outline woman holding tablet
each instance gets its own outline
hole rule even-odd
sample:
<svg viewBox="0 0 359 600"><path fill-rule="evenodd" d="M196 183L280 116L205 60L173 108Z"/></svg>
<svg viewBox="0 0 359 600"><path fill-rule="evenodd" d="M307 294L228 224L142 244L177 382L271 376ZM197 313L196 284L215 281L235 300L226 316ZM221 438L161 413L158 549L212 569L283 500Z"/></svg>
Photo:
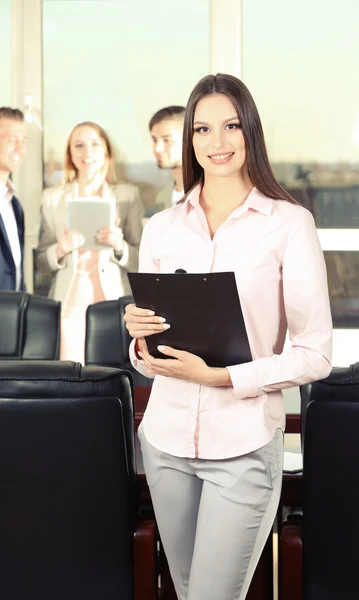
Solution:
<svg viewBox="0 0 359 600"><path fill-rule="evenodd" d="M332 327L325 266L312 215L297 203L276 181L268 160L261 123L255 103L245 85L233 76L220 74L205 77L196 85L190 97L185 115L183 155L184 199L169 209L152 217L145 228L140 249L140 272L173 272L180 267L189 272L234 271L253 360L247 363L221 368L210 368L200 357L174 348L159 346L160 351L170 359L156 359L149 355L144 338L168 327L161 317L132 305L127 306L125 319L129 332L135 339L131 346L131 361L139 372L154 379L151 395L139 432L147 478L161 537L179 600L243 600L275 517L281 489L285 416L282 390L326 377L331 369L331 341ZM283 352L287 328L291 342L290 350ZM226 319L226 301L223 297L223 319Z"/></svg>
<svg viewBox="0 0 359 600"><path fill-rule="evenodd" d="M40 271L54 274L49 296L62 302L61 335L61 345L60 358L84 362L85 316L87 306L98 301L117 298L130 293L127 271L137 271L139 245L142 233L142 207L137 188L129 184L117 184L114 169L113 149L107 133L98 124L87 121L75 126L70 134L66 149L64 168L64 182L61 186L45 189L43 193L39 244L36 253L36 264ZM112 223L99 223L96 237L99 247L86 248L85 239L81 230L68 230L68 205L72 198L85 199L113 199L116 214ZM86 223L86 210L82 218Z"/></svg>

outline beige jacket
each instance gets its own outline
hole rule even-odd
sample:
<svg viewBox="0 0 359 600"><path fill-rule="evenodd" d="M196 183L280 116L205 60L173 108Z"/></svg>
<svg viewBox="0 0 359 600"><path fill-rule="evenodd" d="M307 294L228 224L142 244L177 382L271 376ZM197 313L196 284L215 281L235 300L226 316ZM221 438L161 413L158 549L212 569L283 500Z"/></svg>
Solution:
<svg viewBox="0 0 359 600"><path fill-rule="evenodd" d="M124 238L124 254L120 260L116 259L112 248L100 250L99 271L100 279L104 293L106 299L116 299L121 296L131 294L127 271L138 271L138 254L142 231L141 219L143 211L137 188L130 184L119 184L114 186L104 183L103 197L116 197L117 205L117 213ZM66 256L59 262L57 258L57 243L64 232L67 218L66 209L66 196L77 196L77 183L44 189L41 204L41 220L39 242L36 252L36 265L39 271L46 273L53 273L53 280L48 296L64 303L71 286L75 274L78 258L78 251L74 251Z"/></svg>

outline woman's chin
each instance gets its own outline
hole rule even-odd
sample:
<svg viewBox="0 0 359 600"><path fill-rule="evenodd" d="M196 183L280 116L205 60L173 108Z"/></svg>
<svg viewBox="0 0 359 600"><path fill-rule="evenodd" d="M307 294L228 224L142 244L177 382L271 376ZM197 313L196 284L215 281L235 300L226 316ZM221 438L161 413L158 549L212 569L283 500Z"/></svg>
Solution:
<svg viewBox="0 0 359 600"><path fill-rule="evenodd" d="M90 167L86 167L86 166L79 169L79 172L80 176L84 177L91 180L100 172L100 168L96 166L96 168L92 166Z"/></svg>

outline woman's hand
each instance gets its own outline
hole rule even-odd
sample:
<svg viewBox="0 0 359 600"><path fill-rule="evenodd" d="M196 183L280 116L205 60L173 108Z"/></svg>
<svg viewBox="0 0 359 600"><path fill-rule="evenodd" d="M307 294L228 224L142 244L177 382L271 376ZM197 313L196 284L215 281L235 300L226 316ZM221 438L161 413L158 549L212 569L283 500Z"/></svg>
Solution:
<svg viewBox="0 0 359 600"><path fill-rule="evenodd" d="M156 334L170 328L169 324L165 323L165 318L156 316L154 311L145 309L137 308L135 304L128 304L125 309L125 314L123 318L131 337L138 339L142 339L147 336Z"/></svg>
<svg viewBox="0 0 359 600"><path fill-rule="evenodd" d="M154 312L150 310L137 308L133 303L126 306L125 310L125 314L123 318L130 335L136 339L135 351L142 359L141 352L148 352L147 345L144 336L154 335L170 328L170 324L165 323L165 318L156 316Z"/></svg>
<svg viewBox="0 0 359 600"><path fill-rule="evenodd" d="M62 236L59 238L57 246L57 257L59 261L66 255L79 248L84 245L85 239L83 235L78 231L69 231L65 230Z"/></svg>
<svg viewBox="0 0 359 600"><path fill-rule="evenodd" d="M105 227L101 228L97 231L96 237L98 242L102 244L107 245L113 248L116 253L121 253L124 249L124 240L123 233L121 227L114 226L110 228Z"/></svg>
<svg viewBox="0 0 359 600"><path fill-rule="evenodd" d="M164 318L156 316L154 312L150 310L137 308L135 304L130 304L126 306L124 318L127 328L131 336L136 339L136 352L143 361L146 367L151 373L195 382L203 385L214 386L232 386L232 382L227 368L212 368L207 365L203 359L191 353L174 349L167 346L159 346L158 348L163 354L173 357L173 359L157 359L151 356L148 351L144 336L153 335L169 328L171 326L166 323Z"/></svg>
<svg viewBox="0 0 359 600"><path fill-rule="evenodd" d="M232 382L227 368L212 368L207 365L203 359L191 353L174 349L167 346L158 346L158 350L165 355L173 357L173 359L156 359L149 354L146 346L139 350L138 353L147 368L154 374L182 379L209 386L232 386Z"/></svg>

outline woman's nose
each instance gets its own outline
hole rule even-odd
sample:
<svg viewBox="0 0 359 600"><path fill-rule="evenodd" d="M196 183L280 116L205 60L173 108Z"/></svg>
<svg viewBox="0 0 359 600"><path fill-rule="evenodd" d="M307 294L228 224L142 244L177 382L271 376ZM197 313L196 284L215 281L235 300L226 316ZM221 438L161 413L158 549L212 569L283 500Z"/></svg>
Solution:
<svg viewBox="0 0 359 600"><path fill-rule="evenodd" d="M213 133L212 144L214 148L219 148L222 146L223 142L223 135L221 131L219 131Z"/></svg>
<svg viewBox="0 0 359 600"><path fill-rule="evenodd" d="M83 153L84 157L88 158L89 157L91 156L92 152L92 151L91 147L86 145L83 149Z"/></svg>

